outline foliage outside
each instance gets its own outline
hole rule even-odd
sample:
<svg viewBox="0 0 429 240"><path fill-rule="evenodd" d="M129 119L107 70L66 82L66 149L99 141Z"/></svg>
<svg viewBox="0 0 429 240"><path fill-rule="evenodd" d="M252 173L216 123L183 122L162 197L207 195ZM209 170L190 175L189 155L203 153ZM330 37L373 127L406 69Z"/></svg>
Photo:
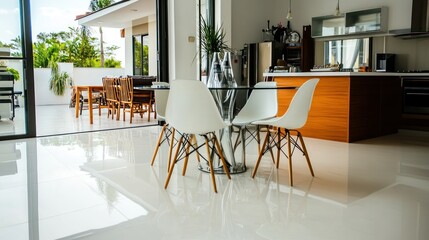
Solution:
<svg viewBox="0 0 429 240"><path fill-rule="evenodd" d="M34 60L34 67L37 68L43 67L45 68L49 66L50 62L69 62L74 64L74 67L99 67L101 66L99 58L100 53L98 46L97 39L91 36L91 33L89 29L85 27L80 27L72 28L70 27L68 31L63 31L56 33L41 33L37 35L37 41L33 44ZM106 48L106 55L109 56L110 62L109 67L120 67L120 61L114 59L113 52L119 48L116 46L111 46Z"/></svg>
<svg viewBox="0 0 429 240"><path fill-rule="evenodd" d="M50 63L51 71L51 76L49 84L49 90L51 90L55 95L60 96L64 95L65 90L67 85L70 84L71 79L68 73L66 72L60 72L59 67L57 62L52 62Z"/></svg>
<svg viewBox="0 0 429 240"><path fill-rule="evenodd" d="M9 68L9 67L5 70L7 71L13 75L15 81L16 81L20 80L20 76L19 72L15 69L13 68Z"/></svg>
<svg viewBox="0 0 429 240"><path fill-rule="evenodd" d="M149 61L148 57L149 55L148 51L148 46L143 44L142 43L138 41L134 41L134 59L135 63L134 64L136 69L135 70L135 74L138 75L148 75L149 73L149 67L148 63Z"/></svg>
<svg viewBox="0 0 429 240"><path fill-rule="evenodd" d="M94 12L102 9L105 8L114 3L114 1L112 0L92 0L90 1L90 5L89 7L92 12ZM104 50L103 33L102 27L100 25L99 29L100 37L100 63L101 67L105 67L105 54Z"/></svg>

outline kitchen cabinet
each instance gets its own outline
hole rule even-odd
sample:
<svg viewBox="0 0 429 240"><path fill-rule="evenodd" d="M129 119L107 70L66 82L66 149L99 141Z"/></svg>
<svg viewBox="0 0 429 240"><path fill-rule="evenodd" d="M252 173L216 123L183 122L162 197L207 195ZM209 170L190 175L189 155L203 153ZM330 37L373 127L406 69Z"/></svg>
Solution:
<svg viewBox="0 0 429 240"><path fill-rule="evenodd" d="M318 72L302 73L267 73L263 75L273 77L279 86L300 86L309 79L314 78L319 78L320 80L314 93L312 104L309 114L307 123L301 130L304 136L329 140L348 142L353 142L394 133L398 131L401 114L401 83L398 74L378 73L322 72ZM289 104L295 93L293 90L284 91L278 90L278 116L283 115L288 108Z"/></svg>
<svg viewBox="0 0 429 240"><path fill-rule="evenodd" d="M287 45L285 52L285 59L288 65L294 66L300 69L301 71L306 72L310 71L314 64L314 41L311 36L311 26L309 25L307 26L303 26L303 36L299 45Z"/></svg>
<svg viewBox="0 0 429 240"><path fill-rule="evenodd" d="M312 33L312 37L316 38L319 37L342 36L366 34L372 34L387 33L388 11L387 7L379 7L381 8L376 8L351 12L347 12L342 15L338 16L331 16L312 17L312 24L313 28Z"/></svg>

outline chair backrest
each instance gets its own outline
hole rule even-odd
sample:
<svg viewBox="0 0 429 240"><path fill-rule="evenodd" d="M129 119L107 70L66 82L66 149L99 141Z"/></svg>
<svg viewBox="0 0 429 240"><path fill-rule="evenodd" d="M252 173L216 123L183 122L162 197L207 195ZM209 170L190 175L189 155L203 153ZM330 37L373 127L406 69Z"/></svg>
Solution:
<svg viewBox="0 0 429 240"><path fill-rule="evenodd" d="M165 115L166 109L169 93L169 88L170 84L168 83L163 83L162 86L166 88L162 88L156 89L156 87L154 91L155 93L155 106L157 115L161 120L165 118ZM161 84L158 85L161 86Z"/></svg>
<svg viewBox="0 0 429 240"><path fill-rule="evenodd" d="M255 88L275 88L273 89L257 89L253 90L241 111L237 115L234 120L237 122L251 122L265 119L270 118L276 116L278 109L278 105L277 92L276 88L277 84L276 82L260 82L255 85Z"/></svg>
<svg viewBox="0 0 429 240"><path fill-rule="evenodd" d="M173 127L180 132L185 133L203 134L221 129L226 126L220 115L219 111L213 98L209 90L201 81L193 80L174 80L170 82L170 90L166 110L166 121Z"/></svg>
<svg viewBox="0 0 429 240"><path fill-rule="evenodd" d="M292 99L288 109L278 122L280 126L289 129L298 129L304 126L307 120L311 105L315 89L319 81L320 80L316 78L308 80L301 86L299 88Z"/></svg>
<svg viewBox="0 0 429 240"><path fill-rule="evenodd" d="M120 101L123 102L132 102L133 100L133 82L131 78L119 78L119 82L120 90L119 92L120 96Z"/></svg>
<svg viewBox="0 0 429 240"><path fill-rule="evenodd" d="M106 100L109 101L117 101L118 99L118 97L116 93L116 80L117 79L113 78L106 77L102 79L103 87L104 90L106 95Z"/></svg>

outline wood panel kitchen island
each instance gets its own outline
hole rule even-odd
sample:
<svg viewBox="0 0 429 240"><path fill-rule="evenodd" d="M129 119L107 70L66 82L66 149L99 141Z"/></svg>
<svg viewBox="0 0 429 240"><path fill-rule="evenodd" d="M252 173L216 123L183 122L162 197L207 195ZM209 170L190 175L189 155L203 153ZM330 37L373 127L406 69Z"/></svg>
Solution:
<svg viewBox="0 0 429 240"><path fill-rule="evenodd" d="M323 139L346 142L351 142L380 136L397 132L401 115L401 86L400 75L396 73L382 73L332 72L303 72L301 73L267 73L263 76L268 77L277 82L279 86L299 86L309 79L314 78L319 78L320 80L314 94L312 105L307 123L301 132L304 136ZM284 91L278 90L279 106L278 115L282 115L287 109L295 91Z"/></svg>

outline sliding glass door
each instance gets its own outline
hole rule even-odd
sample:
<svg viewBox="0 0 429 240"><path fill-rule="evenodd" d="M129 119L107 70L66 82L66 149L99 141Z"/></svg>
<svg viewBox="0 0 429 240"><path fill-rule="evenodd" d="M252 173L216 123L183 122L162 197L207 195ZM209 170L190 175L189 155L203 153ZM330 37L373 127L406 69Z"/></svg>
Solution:
<svg viewBox="0 0 429 240"><path fill-rule="evenodd" d="M149 75L149 35L145 34L146 35L137 35L133 36L133 52L134 50L133 73L135 75L145 75L145 76Z"/></svg>
<svg viewBox="0 0 429 240"><path fill-rule="evenodd" d="M29 4L29 0L2 0L0 11L1 18L0 25L2 30L0 32L0 140L35 136L35 120L34 101L33 78L33 68Z"/></svg>

